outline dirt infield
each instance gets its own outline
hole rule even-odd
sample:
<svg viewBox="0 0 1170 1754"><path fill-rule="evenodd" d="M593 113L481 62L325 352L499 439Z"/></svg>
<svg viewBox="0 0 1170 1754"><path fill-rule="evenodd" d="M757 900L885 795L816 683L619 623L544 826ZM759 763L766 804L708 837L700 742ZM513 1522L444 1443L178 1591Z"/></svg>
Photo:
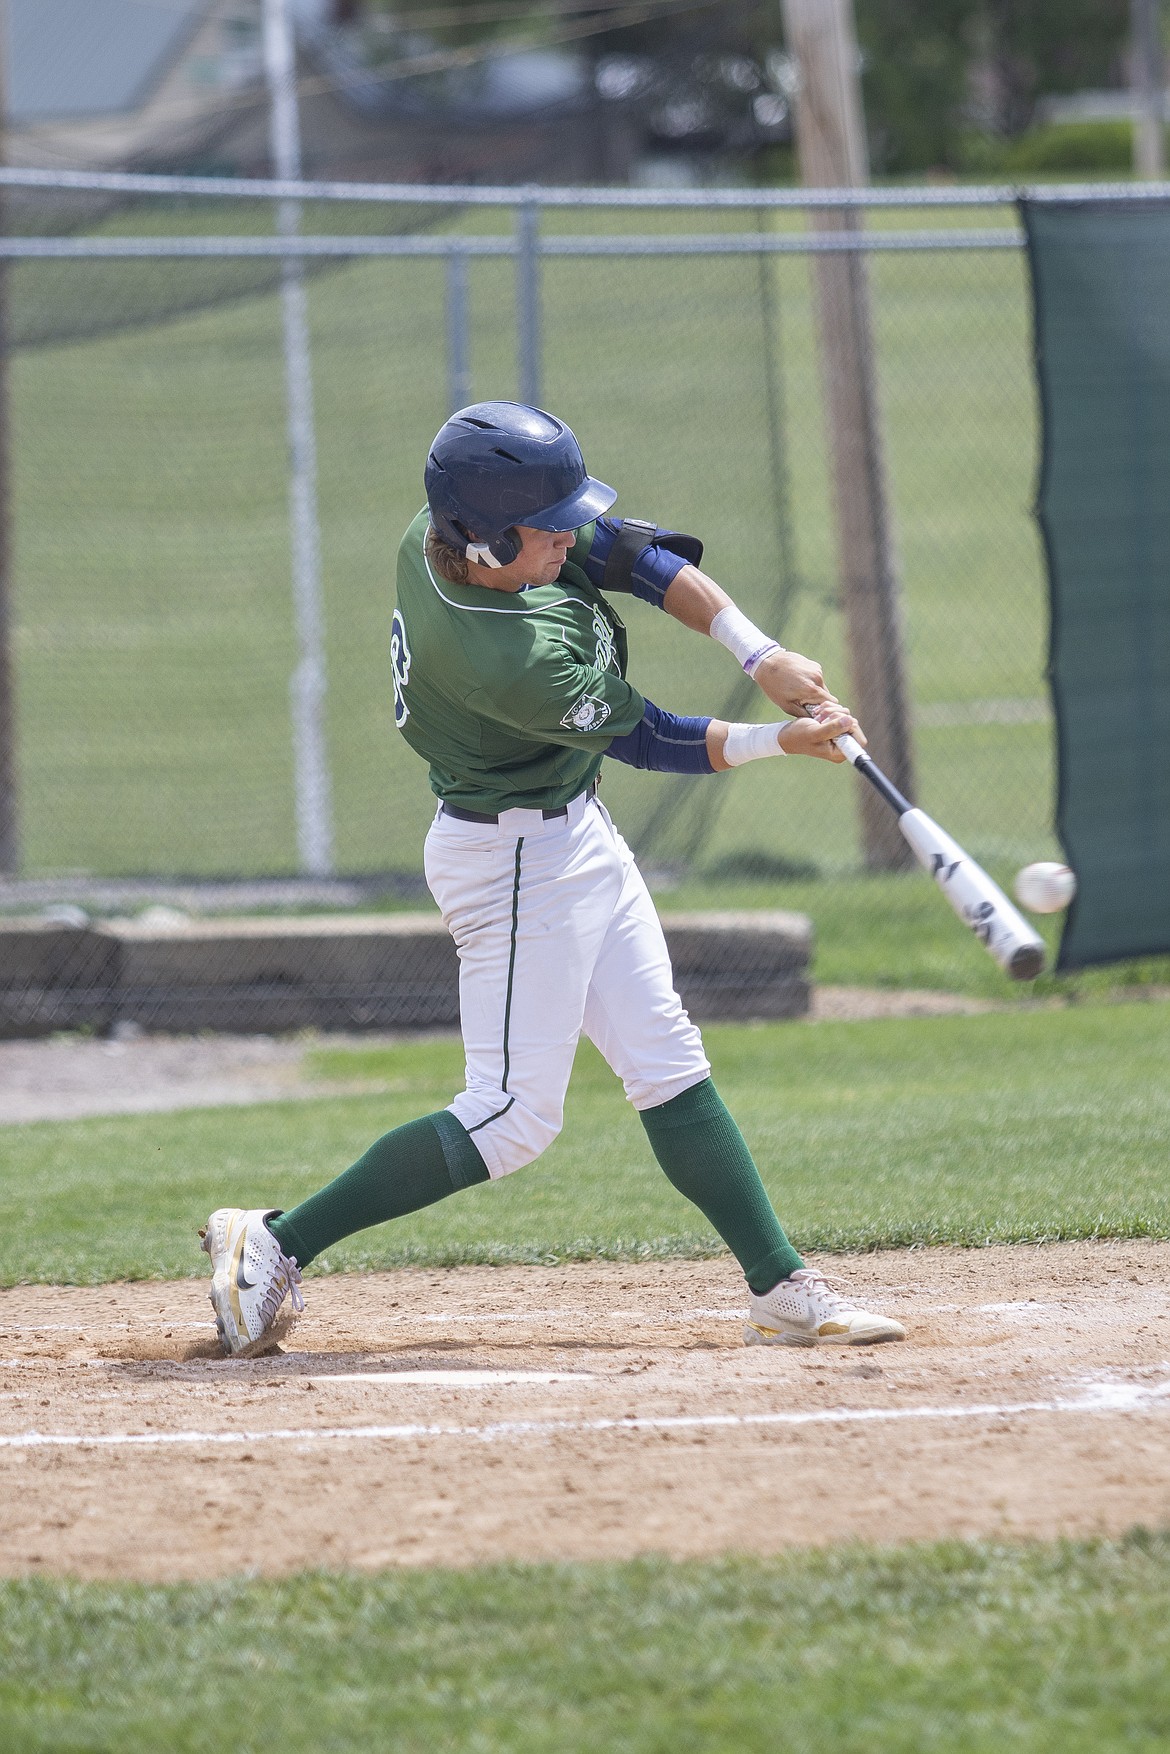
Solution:
<svg viewBox="0 0 1170 1754"><path fill-rule="evenodd" d="M0 1570L159 1579L346 1566L461 1564L483 1560L702 1555L835 1541L1107 1533L1170 1522L1170 1244L1097 1244L888 1253L825 1264L908 1324L908 1342L870 1349L743 1348L743 1289L728 1262L427 1271L310 1280L308 1311L279 1354L239 1364L216 1358L209 1310L200 1281L84 1289L17 1288L0 1293Z"/></svg>

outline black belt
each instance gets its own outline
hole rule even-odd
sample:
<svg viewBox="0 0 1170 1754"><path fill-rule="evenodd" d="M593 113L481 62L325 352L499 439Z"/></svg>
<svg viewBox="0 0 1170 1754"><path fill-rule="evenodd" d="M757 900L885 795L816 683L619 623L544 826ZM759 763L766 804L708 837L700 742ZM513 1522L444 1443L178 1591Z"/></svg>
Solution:
<svg viewBox="0 0 1170 1754"><path fill-rule="evenodd" d="M488 825L498 825L499 818L498 814L473 811L444 801L441 806L442 812L457 820ZM559 807L541 810L542 818L547 821L568 816L568 806L564 805ZM585 793L586 798L592 797L597 790L596 780Z"/></svg>
<svg viewBox="0 0 1170 1754"><path fill-rule="evenodd" d="M442 812L457 820L481 824L498 825L499 819L498 814L478 812L456 806L444 801L442 805ZM541 814L544 820L549 820L568 816L568 806L562 806L554 809L542 809Z"/></svg>

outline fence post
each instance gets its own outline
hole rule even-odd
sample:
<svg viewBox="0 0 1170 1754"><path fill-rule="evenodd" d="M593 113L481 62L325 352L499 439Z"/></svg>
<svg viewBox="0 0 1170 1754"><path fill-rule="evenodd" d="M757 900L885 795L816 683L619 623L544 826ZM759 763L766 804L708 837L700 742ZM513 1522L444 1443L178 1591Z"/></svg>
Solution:
<svg viewBox="0 0 1170 1754"><path fill-rule="evenodd" d="M294 607L299 659L290 682L298 865L303 874L329 876L334 870L331 787L324 732L326 686L317 489L317 470L307 306L302 261L289 254L282 259L281 292L289 454L289 489ZM281 180L299 181L301 170L294 41L286 0L264 0L264 57L270 101L270 135L274 174ZM282 199L277 205L277 226L282 237L294 238L300 229L300 202Z"/></svg>
<svg viewBox="0 0 1170 1754"><path fill-rule="evenodd" d="M446 263L448 374L448 412L452 413L471 404L467 255L464 249L456 245L448 253Z"/></svg>
<svg viewBox="0 0 1170 1754"><path fill-rule="evenodd" d="M1161 180L1165 173L1164 110L1164 81L1159 0L1131 0L1131 52L1134 94L1136 101L1133 141L1134 172L1140 179L1154 181Z"/></svg>
<svg viewBox="0 0 1170 1754"><path fill-rule="evenodd" d="M537 190L530 188L525 191L517 212L517 283L516 296L518 343L518 371L520 400L530 405L539 405L541 397L540 274L540 210Z"/></svg>
<svg viewBox="0 0 1170 1754"><path fill-rule="evenodd" d="M15 875L19 867L16 760L15 756L16 720L12 647L11 556L9 505L8 365L7 298L9 265L0 263L0 874ZM8 18L5 0L0 0L0 164L4 158L4 104ZM0 231L4 230L6 196L0 190Z"/></svg>
<svg viewBox="0 0 1170 1754"><path fill-rule="evenodd" d="M867 731L873 755L903 793L914 796L912 751L902 639L900 591L885 474L873 349L867 263L860 251L818 255L816 266L820 344L833 468L839 568L851 669L849 703ZM795 116L801 181L809 187L858 186L869 180L851 0L782 0L786 44L798 67ZM870 870L909 868L914 860L889 811L870 788L858 788L864 859ZM859 216L850 209L831 209L811 215L820 230L858 230Z"/></svg>

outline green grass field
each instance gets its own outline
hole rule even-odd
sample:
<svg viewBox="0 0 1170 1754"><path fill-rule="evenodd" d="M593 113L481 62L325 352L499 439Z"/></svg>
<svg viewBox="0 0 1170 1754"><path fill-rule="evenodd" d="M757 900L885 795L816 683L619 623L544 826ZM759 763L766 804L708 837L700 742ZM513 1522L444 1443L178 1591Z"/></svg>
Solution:
<svg viewBox="0 0 1170 1754"><path fill-rule="evenodd" d="M1074 1008L930 1020L716 1027L705 1032L717 1082L746 1135L783 1220L800 1247L835 1250L927 1242L971 1244L1064 1237L1170 1235L1170 1193L1164 1173L1170 1106L1164 1073L1170 1057L1170 1006L1085 1004ZM224 1202L291 1206L357 1157L381 1131L446 1104L461 1080L461 1047L453 1040L377 1049L318 1051L312 1061L323 1077L377 1079L378 1094L251 1107L10 1128L0 1198L0 1281L85 1282L202 1273L194 1227ZM719 1240L657 1170L638 1122L597 1053L583 1045L570 1089L565 1132L537 1166L341 1244L318 1264L321 1270L483 1261L700 1256L721 1252Z"/></svg>
<svg viewBox="0 0 1170 1754"><path fill-rule="evenodd" d="M1005 1749L1067 1754L1164 1749L1170 1739L1170 1538L1137 1533L1122 1541L1013 1547L949 1545L880 1552L861 1549L713 1563L522 1567L362 1576L310 1575L286 1581L157 1588L29 1581L0 1584L0 1731L7 1754L240 1750L375 1750L485 1754L667 1754L725 1754L780 1745L861 1754L1002 1754Z"/></svg>

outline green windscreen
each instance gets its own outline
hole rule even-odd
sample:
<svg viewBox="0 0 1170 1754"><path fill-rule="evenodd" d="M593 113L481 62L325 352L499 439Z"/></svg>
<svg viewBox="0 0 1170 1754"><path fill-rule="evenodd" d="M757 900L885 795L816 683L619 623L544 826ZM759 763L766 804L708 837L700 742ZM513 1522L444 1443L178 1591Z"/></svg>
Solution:
<svg viewBox="0 0 1170 1754"><path fill-rule="evenodd" d="M1057 966L1064 969L1170 951L1170 201L1022 200L1032 276L1037 368L1043 415L1043 452L1038 511L1047 551L1051 608L1050 673L1058 736L1057 831L1080 888L1065 925Z"/></svg>

